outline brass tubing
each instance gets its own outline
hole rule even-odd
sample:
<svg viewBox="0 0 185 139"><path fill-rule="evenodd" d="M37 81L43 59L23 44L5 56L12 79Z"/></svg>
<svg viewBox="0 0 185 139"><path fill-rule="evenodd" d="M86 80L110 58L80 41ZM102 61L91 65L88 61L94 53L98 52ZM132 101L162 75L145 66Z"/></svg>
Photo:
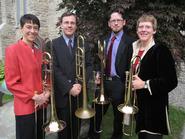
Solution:
<svg viewBox="0 0 185 139"><path fill-rule="evenodd" d="M75 114L78 118L83 119L88 119L94 116L95 114L95 110L91 108L90 109L87 105L87 98L86 81L86 77L85 73L86 75L85 64L85 52L84 41L84 37L80 35L79 34L77 41L76 59L76 75L77 81L81 81L82 83L83 102L82 107L78 108L75 112ZM82 47L80 47L80 40L82 43Z"/></svg>

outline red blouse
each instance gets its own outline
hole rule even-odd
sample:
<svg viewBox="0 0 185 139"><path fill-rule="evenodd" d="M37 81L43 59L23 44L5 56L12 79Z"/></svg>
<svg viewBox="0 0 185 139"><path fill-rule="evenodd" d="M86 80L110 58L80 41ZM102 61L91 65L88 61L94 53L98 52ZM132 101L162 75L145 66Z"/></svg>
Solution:
<svg viewBox="0 0 185 139"><path fill-rule="evenodd" d="M140 59L142 56L144 52L144 50L139 50L138 55L136 56L138 56L135 61L133 65L133 70L136 71L136 69L139 63L140 63Z"/></svg>

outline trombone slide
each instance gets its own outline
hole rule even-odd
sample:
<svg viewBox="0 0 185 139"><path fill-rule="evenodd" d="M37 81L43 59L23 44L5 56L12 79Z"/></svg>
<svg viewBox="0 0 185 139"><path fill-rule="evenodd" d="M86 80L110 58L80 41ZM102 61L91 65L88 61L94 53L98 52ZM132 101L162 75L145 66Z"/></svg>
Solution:
<svg viewBox="0 0 185 139"><path fill-rule="evenodd" d="M77 39L77 47L75 56L76 60L76 75L77 81L81 81L82 83L83 102L83 106L79 108L75 111L75 114L78 118L83 119L88 119L94 116L95 114L95 110L91 108L88 107L87 102L87 97L86 82L86 78L85 61L85 54L84 37L80 35L79 35ZM80 47L80 42L82 43L82 47Z"/></svg>
<svg viewBox="0 0 185 139"><path fill-rule="evenodd" d="M123 104L118 105L117 109L122 113L123 113L123 134L127 135L128 136L132 136L132 132L134 127L134 116L138 111L139 110L137 106L136 105L136 94L135 90L132 90L132 83L133 75L138 74L140 69L141 59L139 56L134 56L131 60L130 64L130 68L129 71L126 71L125 88L125 99ZM136 69L134 69L134 66L133 66L136 59L139 59L139 62L137 71L136 73Z"/></svg>
<svg viewBox="0 0 185 139"><path fill-rule="evenodd" d="M54 94L54 90L53 83L54 79L53 72L53 59L52 50L51 53L47 52L43 52L43 75L44 79L43 80L43 90L45 90L46 89L50 91L50 100L51 104L50 109L50 116L49 120L45 123L44 122L43 128L46 133L47 134L48 134L61 131L62 130L66 127L66 122L59 120L56 111L55 101ZM51 50L52 48L52 41L50 40L48 40L50 44Z"/></svg>
<svg viewBox="0 0 185 139"><path fill-rule="evenodd" d="M128 136L132 136L132 134L134 127L134 115L132 114L123 114L123 131L124 135Z"/></svg>

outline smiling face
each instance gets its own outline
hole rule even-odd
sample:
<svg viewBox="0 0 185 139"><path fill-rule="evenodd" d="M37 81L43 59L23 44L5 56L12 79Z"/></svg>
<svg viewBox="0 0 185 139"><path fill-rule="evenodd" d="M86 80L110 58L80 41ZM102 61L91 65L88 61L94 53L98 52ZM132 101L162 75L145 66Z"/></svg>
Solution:
<svg viewBox="0 0 185 139"><path fill-rule="evenodd" d="M110 17L109 22L108 20L108 25L115 34L116 34L122 30L125 25L126 21L125 21L120 13L116 12L115 12L111 14Z"/></svg>
<svg viewBox="0 0 185 139"><path fill-rule="evenodd" d="M32 45L38 35L39 31L39 26L38 25L33 23L34 22L28 22L26 23L25 23L21 29L21 31L23 35L23 41L29 45L29 44Z"/></svg>
<svg viewBox="0 0 185 139"><path fill-rule="evenodd" d="M153 39L155 32L156 34L157 26L157 20L153 15L145 14L141 16L137 21L137 34L140 40L143 44L147 44L149 41Z"/></svg>
<svg viewBox="0 0 185 139"><path fill-rule="evenodd" d="M76 21L77 23L76 18L74 15L69 15L71 16L65 16L63 17L61 22L60 25L61 28L63 32L66 36L70 38L71 37L72 37L75 32L77 28Z"/></svg>
<svg viewBox="0 0 185 139"><path fill-rule="evenodd" d="M138 25L137 30L137 34L141 42L147 43L147 42L151 40L156 32L154 29L153 24L151 22L147 21L142 21L144 22L140 22Z"/></svg>

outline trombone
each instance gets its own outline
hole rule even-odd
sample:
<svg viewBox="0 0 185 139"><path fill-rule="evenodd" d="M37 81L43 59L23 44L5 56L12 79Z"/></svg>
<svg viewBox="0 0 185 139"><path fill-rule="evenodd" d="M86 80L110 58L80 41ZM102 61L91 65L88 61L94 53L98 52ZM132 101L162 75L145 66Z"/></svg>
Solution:
<svg viewBox="0 0 185 139"><path fill-rule="evenodd" d="M75 114L78 118L83 119L88 119L94 116L95 114L95 110L91 108L90 109L87 105L87 93L86 82L86 78L85 61L85 52L84 41L84 37L80 35L79 35L77 39L77 48L75 56L76 60L76 79L77 81L81 81L82 82L83 100L82 104L83 106L79 108L75 111ZM80 47L80 42L82 43L82 47Z"/></svg>
<svg viewBox="0 0 185 139"><path fill-rule="evenodd" d="M51 54L48 52L43 52L43 90L49 90L50 92L50 100L51 104L50 109L50 115L49 119L45 124L44 122L43 128L47 135L48 134L58 132L62 130L66 127L66 122L63 121L58 119L56 111L55 102L54 94L53 79L54 79L53 74L53 65L52 48L52 41L49 39L45 39L49 41L48 42L49 48L51 52Z"/></svg>
<svg viewBox="0 0 185 139"><path fill-rule="evenodd" d="M140 69L141 59L139 56L134 56L131 60L130 64L130 68L129 71L126 71L125 89L125 99L123 104L118 105L118 107L117 107L120 112L123 113L123 134L127 136L132 136L132 134L134 126L134 116L138 111L138 107L136 105L136 94L135 90L132 89L132 81L133 75L138 74ZM140 59L139 60L138 66L136 71L135 69L134 66L134 63L136 59Z"/></svg>
<svg viewBox="0 0 185 139"><path fill-rule="evenodd" d="M111 101L111 99L106 96L108 95L105 95L104 90L104 80L103 82L104 74L104 70L106 65L106 61L105 50L104 51L106 44L104 40L103 42L103 46L100 42L99 40L98 42L98 56L100 60L101 65L100 66L100 73L98 73L100 77L100 88L94 87L96 88L100 90L100 91L97 97L94 94L94 98L96 99L93 100L94 104L94 108L95 108L97 103L97 105L101 105L102 110L101 115L102 113L102 120L103 118L104 109L104 105L109 104ZM94 129L96 133L100 133L103 131L101 130L97 131L96 128L96 117L94 117ZM94 76L96 76L95 74Z"/></svg>
<svg viewBox="0 0 185 139"><path fill-rule="evenodd" d="M100 59L101 62L100 77L101 75L100 80L100 92L98 96L98 98L97 96L94 100L94 103L97 104L103 105L111 103L110 102L110 98L107 97L104 92L104 86L103 82L104 70L106 62L104 61L106 61L105 56L104 50L106 43L105 45L105 40L102 46L100 43L100 41L98 41L98 55Z"/></svg>

